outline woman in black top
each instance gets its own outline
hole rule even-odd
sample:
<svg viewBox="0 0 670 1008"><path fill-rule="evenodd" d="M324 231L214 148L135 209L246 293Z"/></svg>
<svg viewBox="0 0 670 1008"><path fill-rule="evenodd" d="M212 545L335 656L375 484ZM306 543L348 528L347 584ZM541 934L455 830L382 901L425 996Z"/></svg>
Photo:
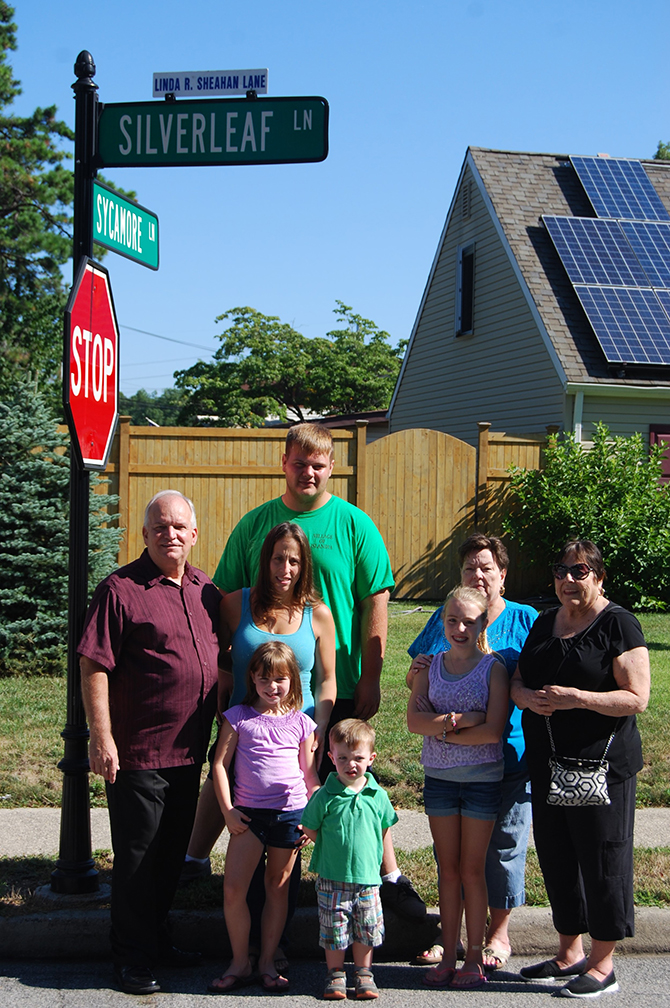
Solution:
<svg viewBox="0 0 670 1008"><path fill-rule="evenodd" d="M553 570L560 607L544 612L532 626L512 681L512 699L523 711L523 726L531 783L535 842L560 942L556 958L521 970L524 979L540 981L569 980L560 993L571 997L592 996L619 989L613 971L612 956L616 941L633 934L633 827L636 775L643 765L635 714L645 709L649 698L649 656L638 620L603 596L604 571L601 552L590 540L567 542ZM546 720L549 716L557 755L601 760L611 734L615 735L607 753L610 805L566 806L548 805L550 740ZM581 935L587 930L593 939L588 960L584 956Z"/></svg>

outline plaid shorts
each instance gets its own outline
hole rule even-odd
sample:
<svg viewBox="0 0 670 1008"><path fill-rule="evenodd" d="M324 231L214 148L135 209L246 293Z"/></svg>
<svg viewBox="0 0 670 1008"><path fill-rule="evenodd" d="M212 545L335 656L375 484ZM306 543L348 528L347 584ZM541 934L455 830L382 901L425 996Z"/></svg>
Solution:
<svg viewBox="0 0 670 1008"><path fill-rule="evenodd" d="M354 941L372 947L381 945L384 937L384 921L378 885L365 885L334 881L319 877L316 882L320 928L319 943L321 947L331 950L341 950L349 948Z"/></svg>

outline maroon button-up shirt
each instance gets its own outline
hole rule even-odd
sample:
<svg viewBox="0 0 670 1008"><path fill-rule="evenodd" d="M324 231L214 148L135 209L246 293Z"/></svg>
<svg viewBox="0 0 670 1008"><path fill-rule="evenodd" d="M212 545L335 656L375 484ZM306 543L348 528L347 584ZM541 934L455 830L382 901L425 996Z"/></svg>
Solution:
<svg viewBox="0 0 670 1008"><path fill-rule="evenodd" d="M205 758L216 705L220 592L206 574L186 563L181 587L166 578L144 550L140 558L114 572L99 584L92 598L78 652L106 669L109 676L109 696L112 732L118 751L121 770L159 769L201 763Z"/></svg>

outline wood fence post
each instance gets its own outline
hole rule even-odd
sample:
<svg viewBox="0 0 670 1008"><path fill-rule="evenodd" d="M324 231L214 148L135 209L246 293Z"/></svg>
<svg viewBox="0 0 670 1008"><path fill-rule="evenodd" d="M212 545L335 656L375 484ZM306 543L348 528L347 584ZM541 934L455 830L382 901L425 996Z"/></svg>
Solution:
<svg viewBox="0 0 670 1008"><path fill-rule="evenodd" d="M130 509L129 493L130 489L129 467L130 457L130 425L131 417L122 415L119 419L119 466L118 473L119 479L118 486L119 497L120 527L125 530L123 537L119 545L118 561L120 566L127 564L129 560L129 531Z"/></svg>
<svg viewBox="0 0 670 1008"><path fill-rule="evenodd" d="M356 420L357 430L356 473L356 506L365 512L366 508L366 492L367 472L366 461L367 439L367 432L368 420Z"/></svg>
<svg viewBox="0 0 670 1008"><path fill-rule="evenodd" d="M488 473L489 439L490 422L478 422L477 477L475 500L475 528L484 530L487 519L487 489Z"/></svg>

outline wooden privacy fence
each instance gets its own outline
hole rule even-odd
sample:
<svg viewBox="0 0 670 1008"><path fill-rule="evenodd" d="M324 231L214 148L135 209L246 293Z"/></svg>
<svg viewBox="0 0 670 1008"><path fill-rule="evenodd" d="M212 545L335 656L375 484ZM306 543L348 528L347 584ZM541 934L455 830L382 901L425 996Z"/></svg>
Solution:
<svg viewBox="0 0 670 1008"><path fill-rule="evenodd" d="M477 527L497 534L501 529L509 465L539 468L545 435L516 437L489 431L490 424L480 423L478 449L445 433L428 429L412 429L396 432L366 446L366 422L358 422L356 430L333 429L335 465L328 489L365 510L373 518L387 545L396 582L396 597L440 599L458 578L457 545ZM119 563L124 564L141 553L143 510L148 500L161 489L175 488L194 500L198 517L199 539L191 554L192 563L213 574L230 532L242 515L284 491L281 461L286 431L278 428L247 429L185 428L130 426L129 418L121 418L107 472L109 492L120 494L120 524L126 530L119 551ZM525 567L512 565L508 584L515 595L524 594L530 584Z"/></svg>

